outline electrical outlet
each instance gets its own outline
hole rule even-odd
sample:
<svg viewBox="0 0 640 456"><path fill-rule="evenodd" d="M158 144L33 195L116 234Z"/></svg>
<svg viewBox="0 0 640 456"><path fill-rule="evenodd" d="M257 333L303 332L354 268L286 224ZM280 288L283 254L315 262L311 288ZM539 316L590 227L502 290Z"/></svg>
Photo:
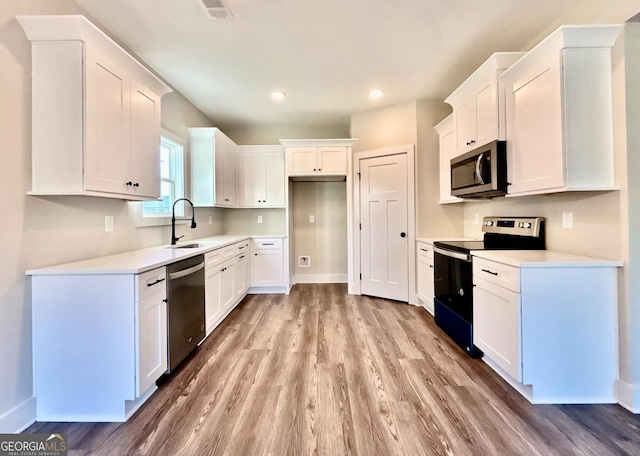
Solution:
<svg viewBox="0 0 640 456"><path fill-rule="evenodd" d="M480 215L479 213L475 213L474 216L474 220L475 224L479 224L480 222Z"/></svg>
<svg viewBox="0 0 640 456"><path fill-rule="evenodd" d="M310 267L310 256L299 256L298 266L301 267Z"/></svg>
<svg viewBox="0 0 640 456"><path fill-rule="evenodd" d="M212 217L210 214L208 217L208 222L211 226L212 222Z"/></svg>
<svg viewBox="0 0 640 456"><path fill-rule="evenodd" d="M257 218L257 223L259 223L259 224L263 223L263 217L262 215L258 215Z"/></svg>
<svg viewBox="0 0 640 456"><path fill-rule="evenodd" d="M112 216L105 216L105 232L112 232L114 229L114 217Z"/></svg>
<svg viewBox="0 0 640 456"><path fill-rule="evenodd" d="M310 215L309 218L309 223L315 223L315 217L314 215Z"/></svg>
<svg viewBox="0 0 640 456"><path fill-rule="evenodd" d="M573 212L563 212L562 215L562 228L569 229L573 229Z"/></svg>

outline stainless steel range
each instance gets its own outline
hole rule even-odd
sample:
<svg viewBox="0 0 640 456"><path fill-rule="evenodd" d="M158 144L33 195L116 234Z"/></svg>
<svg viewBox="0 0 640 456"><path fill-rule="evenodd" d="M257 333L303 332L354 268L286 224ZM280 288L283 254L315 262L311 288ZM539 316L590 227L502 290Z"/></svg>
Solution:
<svg viewBox="0 0 640 456"><path fill-rule="evenodd" d="M483 241L438 241L434 243L434 257L435 321L456 343L472 357L480 357L484 354L473 344L473 300L472 261L471 250L545 250L545 219L541 217L484 217L482 229L484 236Z"/></svg>

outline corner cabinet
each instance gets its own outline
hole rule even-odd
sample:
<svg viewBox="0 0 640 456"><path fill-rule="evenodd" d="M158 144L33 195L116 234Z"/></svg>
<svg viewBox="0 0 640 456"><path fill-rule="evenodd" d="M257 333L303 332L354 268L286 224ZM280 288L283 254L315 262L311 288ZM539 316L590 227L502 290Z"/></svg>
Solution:
<svg viewBox="0 0 640 456"><path fill-rule="evenodd" d="M31 43L32 53L32 189L28 194L39 195L85 195L137 200L157 199L160 195L159 174L159 158L161 114L161 97L172 90L84 17L71 15L67 16L21 16L17 18Z"/></svg>
<svg viewBox="0 0 640 456"><path fill-rule="evenodd" d="M237 158L237 207L266 207L285 208L285 171L284 154L281 146L239 146Z"/></svg>
<svg viewBox="0 0 640 456"><path fill-rule="evenodd" d="M36 420L41 421L88 422L113 422L126 421L157 388L155 382L167 369L166 269L162 267L139 274L58 274L32 275L34 381L36 399Z"/></svg>
<svg viewBox="0 0 640 456"><path fill-rule="evenodd" d="M506 90L507 145L508 179L509 183L508 196L587 190L610 190L615 188L614 169L611 49L623 26L563 26L540 43L499 77Z"/></svg>
<svg viewBox="0 0 640 456"><path fill-rule="evenodd" d="M238 146L218 128L210 128L189 128L190 144L191 178L191 199L195 206L235 207L236 202L235 194L236 180L235 165Z"/></svg>
<svg viewBox="0 0 640 456"><path fill-rule="evenodd" d="M508 67L522 57L525 53L513 52L495 53L486 61L453 92L445 101L453 107L453 127L454 131L456 156L460 155L495 140L504 139L505 124L504 113L504 100L503 93L497 77Z"/></svg>
<svg viewBox="0 0 640 456"><path fill-rule="evenodd" d="M342 176L347 174L347 147L335 146L323 146L311 147L308 146L304 147L286 147L286 167L288 176Z"/></svg>

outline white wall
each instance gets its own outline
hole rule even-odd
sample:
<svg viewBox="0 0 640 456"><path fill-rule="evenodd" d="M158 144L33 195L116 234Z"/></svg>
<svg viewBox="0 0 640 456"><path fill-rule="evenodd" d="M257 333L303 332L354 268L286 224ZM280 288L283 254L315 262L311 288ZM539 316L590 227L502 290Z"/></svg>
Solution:
<svg viewBox="0 0 640 456"><path fill-rule="evenodd" d="M31 56L30 45L14 16L25 14L76 14L84 12L70 0L3 0L0 6L0 101L0 152L1 156L0 177L3 191L0 195L0 207L3 225L2 259L0 267L0 432L14 432L33 418L31 343L31 310L30 281L23 275L26 269L125 251L170 242L170 227L135 228L127 203L119 200L88 197L32 197L25 194L30 189L31 145ZM186 126L211 126L212 122L179 94L170 94L163 99L163 127L186 139ZM183 226L178 229L189 237L200 237L222 232L223 226L219 211L200 208L197 212L198 229L190 230ZM104 233L104 215L113 215L115 219L114 232ZM208 215L213 215L214 224L208 225Z"/></svg>
<svg viewBox="0 0 640 456"><path fill-rule="evenodd" d="M439 151L438 136L433 127L450 113L451 108L441 100L419 100L391 106L353 115L351 119L351 136L359 139L354 145L354 152L366 151L409 144L416 145L416 203L417 237L445 236L463 235L463 208L457 205L439 205Z"/></svg>
<svg viewBox="0 0 640 456"><path fill-rule="evenodd" d="M285 209L273 209L224 209L224 223L225 233L230 234L272 235L282 235L286 233L286 218ZM263 223L258 223L258 216L262 216Z"/></svg>

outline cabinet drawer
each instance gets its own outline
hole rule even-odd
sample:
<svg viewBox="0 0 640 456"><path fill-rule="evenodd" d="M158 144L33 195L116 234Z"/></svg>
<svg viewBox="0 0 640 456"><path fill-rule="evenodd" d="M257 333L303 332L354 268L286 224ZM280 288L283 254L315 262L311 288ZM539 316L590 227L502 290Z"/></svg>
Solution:
<svg viewBox="0 0 640 456"><path fill-rule="evenodd" d="M230 246L225 247L211 251L205 254L205 261L206 269L216 266L222 262L226 260L235 256L235 244Z"/></svg>
<svg viewBox="0 0 640 456"><path fill-rule="evenodd" d="M166 268L162 267L137 275L136 286L136 301L140 301L161 291L166 293Z"/></svg>
<svg viewBox="0 0 640 456"><path fill-rule="evenodd" d="M249 253L250 247L250 242L249 240L245 240L234 244L235 248L235 255L245 255Z"/></svg>
<svg viewBox="0 0 640 456"><path fill-rule="evenodd" d="M417 245L417 251L418 255L422 257L430 258L432 259L434 257L433 246L429 244L418 242Z"/></svg>
<svg viewBox="0 0 640 456"><path fill-rule="evenodd" d="M520 293L520 273L519 268L499 263L478 258L473 258L473 279L479 278L500 286L517 293Z"/></svg>
<svg viewBox="0 0 640 456"><path fill-rule="evenodd" d="M282 249L283 245L283 241L282 238L263 238L259 239L253 239L253 250L258 249L262 250L271 249Z"/></svg>

